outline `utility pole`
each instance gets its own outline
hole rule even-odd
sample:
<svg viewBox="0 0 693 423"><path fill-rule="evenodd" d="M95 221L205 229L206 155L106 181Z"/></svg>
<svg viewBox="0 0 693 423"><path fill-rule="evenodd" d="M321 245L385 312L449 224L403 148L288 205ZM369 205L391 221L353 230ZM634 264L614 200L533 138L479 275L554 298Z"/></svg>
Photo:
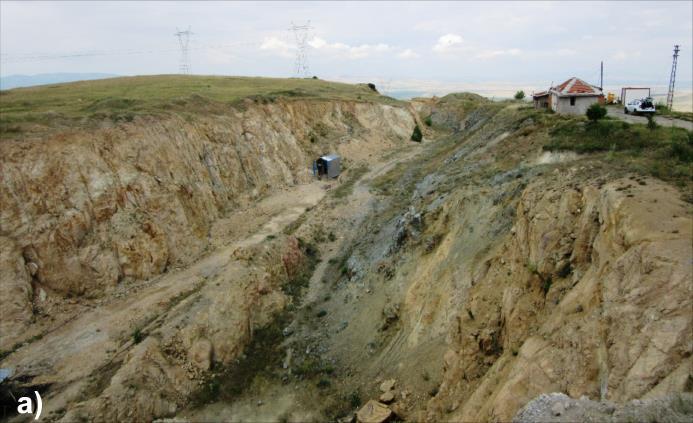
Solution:
<svg viewBox="0 0 693 423"><path fill-rule="evenodd" d="M679 45L675 45L674 48L673 60L670 79L669 87L667 97L667 107L671 110L673 106L674 89L677 61L679 50Z"/></svg>
<svg viewBox="0 0 693 423"><path fill-rule="evenodd" d="M295 63L295 77L308 77L309 73L307 53L308 46L307 43L309 35L309 32L312 28L309 21L304 25L297 25L292 22L292 26L288 30L293 31L297 49Z"/></svg>
<svg viewBox="0 0 693 423"><path fill-rule="evenodd" d="M600 90L603 91L603 61L601 61L600 70Z"/></svg>
<svg viewBox="0 0 693 423"><path fill-rule="evenodd" d="M179 74L190 74L191 69L189 56L188 52L188 48L190 35L194 34L190 31L190 27L185 31L181 31L176 28L176 33L173 34L178 38L180 49L181 57L180 55Z"/></svg>

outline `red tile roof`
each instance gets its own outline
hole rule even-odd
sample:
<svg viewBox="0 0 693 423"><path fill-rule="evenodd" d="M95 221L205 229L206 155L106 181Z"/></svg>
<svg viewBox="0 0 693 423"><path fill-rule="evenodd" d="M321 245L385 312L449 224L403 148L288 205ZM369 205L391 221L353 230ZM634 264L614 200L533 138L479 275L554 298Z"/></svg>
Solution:
<svg viewBox="0 0 693 423"><path fill-rule="evenodd" d="M599 88L587 83L579 78L573 77L557 86L551 89L556 92L560 95L602 95L602 92Z"/></svg>

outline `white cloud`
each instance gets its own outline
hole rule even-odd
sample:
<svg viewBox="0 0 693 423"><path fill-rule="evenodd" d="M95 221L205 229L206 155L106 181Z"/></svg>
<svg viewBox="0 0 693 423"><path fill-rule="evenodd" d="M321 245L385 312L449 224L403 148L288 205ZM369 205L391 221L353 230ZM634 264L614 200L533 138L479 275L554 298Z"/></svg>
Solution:
<svg viewBox="0 0 693 423"><path fill-rule="evenodd" d="M388 45L383 43L371 44L363 44L356 46L351 46L347 44L338 42L331 43L319 37L315 37L307 42L309 46L317 50L334 53L338 53L344 57L351 59L359 59L368 57L376 53L380 53L388 51L392 48Z"/></svg>
<svg viewBox="0 0 693 423"><path fill-rule="evenodd" d="M463 43L463 38L456 34L447 34L440 37L435 45L434 44L433 50L440 53L444 53L449 52L456 49L459 45Z"/></svg>
<svg viewBox="0 0 693 423"><path fill-rule="evenodd" d="M398 57L402 59L414 59L420 57L420 55L415 52L411 49L406 49L397 54L397 58Z"/></svg>
<svg viewBox="0 0 693 423"><path fill-rule="evenodd" d="M265 37L263 41L260 46L260 49L274 52L284 57L290 57L294 55L295 46L287 42L276 37L272 36L273 37Z"/></svg>
<svg viewBox="0 0 693 423"><path fill-rule="evenodd" d="M513 48L512 49L500 50L490 50L482 51L475 56L480 59L490 59L501 56L517 56L522 53L521 49Z"/></svg>

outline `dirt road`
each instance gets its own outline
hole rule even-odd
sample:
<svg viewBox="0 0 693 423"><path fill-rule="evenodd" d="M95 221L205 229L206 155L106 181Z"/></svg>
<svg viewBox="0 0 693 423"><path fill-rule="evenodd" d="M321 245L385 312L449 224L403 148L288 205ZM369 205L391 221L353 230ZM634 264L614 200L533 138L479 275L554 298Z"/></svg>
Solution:
<svg viewBox="0 0 693 423"><path fill-rule="evenodd" d="M328 332L340 332L339 328L334 327L325 322L317 328L305 319L305 314L311 314L312 307L328 307L324 301L325 296L330 294L332 288L323 282L331 262L344 253L344 249L353 242L354 233L351 229L360 225L372 212L374 201L374 195L370 190L370 183L377 177L387 172L399 163L412 159L424 149L422 144L410 143L401 149L373 164L371 168L355 181L351 194L339 199L328 196L310 212L309 225L323 225L335 234L333 241L325 241L321 246L321 259L314 271L302 301L301 308L305 313L300 314L287 326L292 334L284 346L290 350L296 349L289 346L294 339L312 339L326 337ZM295 419L306 421L318 421L325 418L319 414L320 406L316 399L324 396L325 392L315 387L314 383L310 381L287 383L258 376L234 402L221 401L185 412L180 417L194 421L226 420L231 421L281 421L290 415ZM350 307L342 305L344 313L354 312ZM288 364L291 360L291 354L285 360ZM336 307L332 307L330 311L337 313ZM293 355L299 355L303 352L297 351Z"/></svg>
<svg viewBox="0 0 693 423"><path fill-rule="evenodd" d="M607 107L608 115L630 123L639 123L646 124L648 119L644 116L629 114L624 114L624 109L619 106L615 106L613 107ZM656 116L655 120L659 125L666 126L673 126L691 130L693 130L693 122L691 122L679 119L675 119L662 116Z"/></svg>

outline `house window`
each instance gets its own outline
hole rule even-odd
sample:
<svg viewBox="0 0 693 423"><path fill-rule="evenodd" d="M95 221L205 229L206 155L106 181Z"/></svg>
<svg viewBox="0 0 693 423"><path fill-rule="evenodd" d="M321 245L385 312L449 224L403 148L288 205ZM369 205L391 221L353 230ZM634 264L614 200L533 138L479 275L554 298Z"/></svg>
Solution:
<svg viewBox="0 0 693 423"><path fill-rule="evenodd" d="M576 98L577 97L572 96L574 97L570 97L570 104L571 106L575 106Z"/></svg>

